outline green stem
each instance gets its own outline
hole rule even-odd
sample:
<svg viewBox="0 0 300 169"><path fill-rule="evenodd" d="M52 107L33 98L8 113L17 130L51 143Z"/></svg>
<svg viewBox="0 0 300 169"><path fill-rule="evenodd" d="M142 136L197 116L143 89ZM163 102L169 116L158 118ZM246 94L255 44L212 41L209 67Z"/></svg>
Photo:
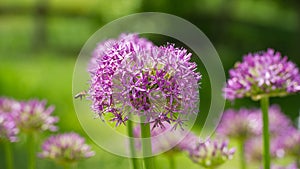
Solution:
<svg viewBox="0 0 300 169"><path fill-rule="evenodd" d="M150 128L150 124L148 123L142 123L146 120L145 119L142 115L141 120L140 126L141 128L142 146L143 153L143 157L145 168L146 169L155 169L154 158L150 156L152 155L151 137Z"/></svg>
<svg viewBox="0 0 300 169"><path fill-rule="evenodd" d="M300 157L296 157L296 162L297 168L300 168Z"/></svg>
<svg viewBox="0 0 300 169"><path fill-rule="evenodd" d="M270 146L269 129L269 121L268 116L269 102L269 98L267 97L263 97L261 100L261 107L263 119L263 145L264 149L263 154L264 165L264 169L270 169Z"/></svg>
<svg viewBox="0 0 300 169"><path fill-rule="evenodd" d="M134 140L133 127L132 122L133 121L129 120L127 122L127 130L129 138L130 149L131 161L133 168L133 169L137 169L141 168L139 166L138 159L134 157L136 157L135 145Z"/></svg>
<svg viewBox="0 0 300 169"><path fill-rule="evenodd" d="M170 155L168 156L169 160L169 168L172 169L176 169L175 160L175 159L174 155Z"/></svg>
<svg viewBox="0 0 300 169"><path fill-rule="evenodd" d="M246 165L245 152L245 147L244 147L245 145L245 141L241 139L242 140L237 141L239 142L239 148L240 162L241 162L240 165L241 169L246 169Z"/></svg>
<svg viewBox="0 0 300 169"><path fill-rule="evenodd" d="M5 151L6 163L7 169L11 169L15 168L13 166L13 154L11 144L9 141L5 141L5 146L4 144Z"/></svg>
<svg viewBox="0 0 300 169"><path fill-rule="evenodd" d="M28 164L28 169L35 169L36 167L36 156L35 147L36 149L35 144L36 144L35 141L35 133L31 132L33 133L29 133L28 136L27 140L28 148L28 161L29 159Z"/></svg>

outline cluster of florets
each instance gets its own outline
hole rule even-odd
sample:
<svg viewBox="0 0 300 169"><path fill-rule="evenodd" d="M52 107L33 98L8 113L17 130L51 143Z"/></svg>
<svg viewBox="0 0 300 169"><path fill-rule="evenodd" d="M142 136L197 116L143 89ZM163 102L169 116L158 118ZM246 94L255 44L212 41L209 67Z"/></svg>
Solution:
<svg viewBox="0 0 300 169"><path fill-rule="evenodd" d="M261 132L260 125L261 127L260 118L260 114L259 114L257 109L243 109L237 110L229 109L224 112L223 116L219 125L218 124L217 133L220 135L224 137L242 140L246 140L256 135Z"/></svg>
<svg viewBox="0 0 300 169"><path fill-rule="evenodd" d="M225 136L229 138L242 139L246 140L254 136L260 136L262 133L262 118L260 109L245 109L243 108L239 110L234 110L230 109L224 112L223 116L217 130L217 133L222 136ZM287 117L283 113L278 105L272 105L269 109L269 113L270 119L269 117L270 124L269 126L270 134L275 137L280 134L285 132L287 128L291 128L292 124L291 120Z"/></svg>
<svg viewBox="0 0 300 169"><path fill-rule="evenodd" d="M20 110L21 106L20 106L19 102L15 101L15 100L3 97L0 97L0 141L5 141L14 142L18 141L18 139L17 135L19 132L19 130L17 124L17 120Z"/></svg>
<svg viewBox="0 0 300 169"><path fill-rule="evenodd" d="M238 62L233 69L229 70L230 77L224 89L225 97L230 100L233 100L237 98L250 97L255 100L259 100L261 98L265 96L271 97L276 96L284 96L290 93L300 92L300 76L299 71L295 64L287 60L287 57L282 57L280 53L276 52L272 49L267 49L269 50L252 54L250 53L244 57L243 62Z"/></svg>
<svg viewBox="0 0 300 169"><path fill-rule="evenodd" d="M15 142L18 141L17 135L19 131L19 129L18 129L14 119L13 116L7 113L5 113L0 110L0 142L3 141Z"/></svg>
<svg viewBox="0 0 300 169"><path fill-rule="evenodd" d="M165 121L169 123L174 122L180 126L190 113L196 113L198 109L198 85L201 78L200 74L195 72L197 64L190 62L191 54L185 49L180 49L170 45L158 47L145 39L140 38L136 35L121 35L118 39L109 40L100 44L96 49L91 60L89 71L91 76L89 95L92 101L92 109L101 116L105 114L112 114L113 118L109 120L116 122L118 126L128 120L128 114L132 114L146 117L144 122L149 123L155 123L154 127L161 126Z"/></svg>
<svg viewBox="0 0 300 169"><path fill-rule="evenodd" d="M55 107L51 106L47 108L46 105L46 101L33 100L25 101L17 101L12 99L4 98L0 98L0 111L5 114L7 114L10 116L9 119L13 120L17 127L22 130L27 132L36 131L45 131L47 130L54 131L58 130L54 123L58 122L58 117L51 116L53 111Z"/></svg>
<svg viewBox="0 0 300 169"><path fill-rule="evenodd" d="M214 168L224 163L228 160L232 159L235 152L235 148L230 148L228 147L228 143L225 141L220 141L222 142L217 141L213 141L207 140L207 141L199 143L196 147L190 154L191 159L196 163L206 168Z"/></svg>
<svg viewBox="0 0 300 169"><path fill-rule="evenodd" d="M46 101L32 100L30 100L26 102L21 102L21 107L19 116L17 122L20 129L26 132L39 131L47 131L45 130L55 131L58 129L55 125L56 122L58 122L58 118L51 115L54 109L53 105L47 108L46 105Z"/></svg>
<svg viewBox="0 0 300 169"><path fill-rule="evenodd" d="M219 125L217 129L217 135L228 138L236 139L237 141L241 141L245 143L246 158L250 161L262 161L262 153L263 149L262 144L262 114L260 109L247 109L233 110L231 109L224 112L223 116ZM293 126L291 120L287 117L283 113L278 105L272 105L269 109L269 128L271 139L270 147L271 151L271 156L275 158L282 158L286 153L283 143L287 131L292 131ZM286 139L291 140L292 139Z"/></svg>
<svg viewBox="0 0 300 169"><path fill-rule="evenodd" d="M78 134L74 133L67 133L63 134L60 134L54 135L50 137L45 141L44 142L42 146L42 152L38 154L40 158L45 158L50 159L62 164L67 163L73 163L83 159L91 157L95 154L91 149L85 142L85 139L79 136Z"/></svg>

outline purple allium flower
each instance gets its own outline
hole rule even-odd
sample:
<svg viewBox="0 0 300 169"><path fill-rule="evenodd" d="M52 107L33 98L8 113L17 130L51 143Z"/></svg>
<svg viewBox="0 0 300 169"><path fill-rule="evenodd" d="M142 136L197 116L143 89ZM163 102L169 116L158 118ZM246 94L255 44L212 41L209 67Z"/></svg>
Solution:
<svg viewBox="0 0 300 169"><path fill-rule="evenodd" d="M99 43L96 48L93 52L92 57L90 60L88 67L88 71L92 74L94 74L98 71L99 73L99 64L105 64L110 68L116 67L118 63L112 64L114 63L110 63L110 61L116 61L120 59L122 60L122 59L115 56L120 55L124 55L121 53L112 53L113 49L115 51L113 52L118 52L116 46L121 45L123 45L120 43L126 43L125 41L132 43L131 46L126 46L129 48L137 49L138 48L148 49L149 50L154 46L153 43L144 38L140 38L137 34L122 34L116 39L108 39L104 41ZM130 51L131 50L126 51L129 53ZM105 72L103 69L102 72L103 70L105 74Z"/></svg>
<svg viewBox="0 0 300 169"><path fill-rule="evenodd" d="M124 113L132 113L138 115L144 115L148 118L143 122L150 123L155 123L154 127L161 126L162 122L175 123L175 128L185 120L190 113L197 113L199 97L198 96L198 82L201 78L199 74L193 71L196 69L196 64L189 62L191 55L184 49L175 48L172 44L165 47L153 47L151 53L146 53L142 51L137 52L136 55L131 55L124 59L118 70L114 76L114 90L113 98L120 111Z"/></svg>
<svg viewBox="0 0 300 169"><path fill-rule="evenodd" d="M291 120L283 114L279 106L277 105L272 105L269 109L269 131L270 137L271 135L270 142L271 156L274 158L282 158L285 154L284 146L283 145L283 139L285 134L293 128ZM261 161L262 159L262 125L259 125L258 130L259 131L256 136L247 141L245 147L246 155L249 161ZM263 117L259 116L259 123L257 124L262 124L262 118ZM261 115L261 113L259 109L255 112L259 115Z"/></svg>
<svg viewBox="0 0 300 169"><path fill-rule="evenodd" d="M90 73L91 78L90 85L89 94L92 101L92 110L99 114L101 116L106 113L110 113L116 117L112 119L118 125L125 122L127 118L123 116L122 112L118 112L113 101L112 95L113 91L113 82L112 80L113 76L120 65L123 59L129 55L132 55L137 50L141 50L145 46L151 46L152 43L142 38L139 38L138 35L132 34L127 35L122 35L117 39L110 39L99 44L93 53L93 57L91 58L88 70Z"/></svg>
<svg viewBox="0 0 300 169"><path fill-rule="evenodd" d="M263 158L263 148L262 137L256 137L251 139L246 142L245 147L246 157L248 161L255 162L261 162ZM271 139L270 142L270 154L272 158L283 158L285 154L285 152L281 144L278 139Z"/></svg>
<svg viewBox="0 0 300 169"><path fill-rule="evenodd" d="M16 119L19 114L21 108L21 104L13 99L8 98L4 97L0 97L0 111L4 113L8 113Z"/></svg>
<svg viewBox="0 0 300 169"><path fill-rule="evenodd" d="M33 100L29 100L29 101L21 103L21 109L20 114L17 120L18 126L19 126L21 130L23 130L27 132L38 131L47 131L45 130L55 131L58 129L55 125L56 122L58 122L58 117L51 116L52 113L54 109L53 105L47 108L46 105L46 101Z"/></svg>
<svg viewBox="0 0 300 169"><path fill-rule="evenodd" d="M62 164L67 163L73 163L78 161L84 159L94 156L96 154L91 150L90 146L85 143L85 139L77 134L72 132L70 133L60 134L54 135L50 137L46 140L44 142L42 145L42 152L38 154L40 158L45 158L50 159Z"/></svg>
<svg viewBox="0 0 300 169"><path fill-rule="evenodd" d="M221 136L240 140L244 140L244 141L256 135L261 132L260 114L258 113L259 109L244 109L236 110L230 109L226 111L225 111L222 118L220 123L217 129L217 134Z"/></svg>
<svg viewBox="0 0 300 169"><path fill-rule="evenodd" d="M156 47L150 42L135 35L122 36L116 40L110 40L106 48L100 44L100 51L96 53L96 61L94 56L91 62L91 84L89 94L93 103L91 108L101 116L108 113L113 115L112 121L116 122L116 126L125 122L128 118L129 113L141 116L146 115L146 123L155 123L154 127L161 126L162 122L175 122L175 127L179 124L181 125L186 118L191 112L195 113L198 106L198 82L201 78L200 74L195 72L196 67L195 63L190 62L191 54L184 49L175 48L173 44L165 47Z"/></svg>
<svg viewBox="0 0 300 169"><path fill-rule="evenodd" d="M214 168L221 165L227 161L228 160L232 159L235 152L235 148L230 148L228 147L228 143L225 141L214 141L208 140L206 141L198 144L195 149L191 152L190 157L194 162L206 168Z"/></svg>
<svg viewBox="0 0 300 169"><path fill-rule="evenodd" d="M299 71L295 64L289 61L286 56L282 57L280 53L276 52L272 49L267 49L269 50L252 54L251 52L243 58L243 62L236 63L235 67L229 71L230 77L224 89L225 97L230 100L233 100L237 98L250 97L255 100L258 100L265 95L273 97L278 96L284 96L290 93L300 92L300 76Z"/></svg>
<svg viewBox="0 0 300 169"><path fill-rule="evenodd" d="M292 122L281 110L281 108L277 105L271 105L269 109L269 131L271 136L274 137L280 136L280 135L284 133L289 129L292 127ZM259 124L263 124L261 115ZM261 130L260 134L262 134L262 127L261 125ZM261 112L260 114L262 114Z"/></svg>
<svg viewBox="0 0 300 169"><path fill-rule="evenodd" d="M222 119L217 129L217 133L222 136L225 136L231 138L238 139L242 139L246 140L254 136L260 136L262 133L262 114L260 109L246 109L234 110L230 109L225 111L223 115ZM283 113L278 105L271 105L269 109L269 131L273 138L283 133L292 126L291 120Z"/></svg>
<svg viewBox="0 0 300 169"><path fill-rule="evenodd" d="M7 113L5 113L0 110L0 142L5 141L14 142L18 141L17 135L19 131L12 115Z"/></svg>
<svg viewBox="0 0 300 169"><path fill-rule="evenodd" d="M154 125L152 122L151 127L153 128L151 131L151 138L152 150L153 154L158 154L162 152L173 153L182 152L180 151L190 152L195 147L197 142L200 139L195 135L193 133L182 130L173 130L173 127L167 122L163 122L163 127L154 127ZM139 125L134 128L134 137L139 138L141 138L140 130L140 126ZM136 143L136 145L137 149L141 150L141 142L139 139Z"/></svg>

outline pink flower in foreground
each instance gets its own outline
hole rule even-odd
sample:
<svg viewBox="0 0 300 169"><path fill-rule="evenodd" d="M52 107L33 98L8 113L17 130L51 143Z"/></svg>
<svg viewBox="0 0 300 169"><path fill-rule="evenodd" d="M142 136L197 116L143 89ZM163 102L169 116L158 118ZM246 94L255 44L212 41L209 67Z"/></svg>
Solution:
<svg viewBox="0 0 300 169"><path fill-rule="evenodd" d="M190 62L191 54L185 49L174 48L174 45L168 45L164 47L157 47L148 41L135 35L123 35L115 40L109 40L108 45L104 46L100 44L99 50L91 61L90 72L91 78L89 94L92 101L92 109L100 116L105 114L109 114L113 116L110 120L116 123L116 126L126 122L129 114L141 116L146 116L145 123L155 123L154 127L161 126L164 122L175 123L175 127L182 124L190 113L197 113L199 97L198 94L198 83L201 78L200 74L195 72L197 64Z"/></svg>

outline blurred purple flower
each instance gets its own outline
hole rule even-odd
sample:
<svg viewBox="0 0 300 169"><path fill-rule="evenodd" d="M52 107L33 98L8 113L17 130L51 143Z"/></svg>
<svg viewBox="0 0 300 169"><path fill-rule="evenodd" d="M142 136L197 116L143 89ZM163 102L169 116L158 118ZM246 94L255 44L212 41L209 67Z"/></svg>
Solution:
<svg viewBox="0 0 300 169"><path fill-rule="evenodd" d="M190 153L190 158L196 163L206 168L214 168L219 166L231 159L232 159L235 152L235 148L230 148L228 147L228 143L225 141L216 141L207 140L207 141L199 143L198 144L194 150Z"/></svg>
<svg viewBox="0 0 300 169"><path fill-rule="evenodd" d="M222 118L220 123L217 129L217 133L222 136L225 136L229 138L240 139L246 140L254 136L258 136L262 135L262 114L260 109L246 109L234 110L230 109L225 111ZM292 124L291 120L283 113L278 105L271 105L269 109L269 130L272 137L278 136L286 132L287 129L291 128Z"/></svg>
<svg viewBox="0 0 300 169"><path fill-rule="evenodd" d="M2 110L0 110L0 142L5 141L13 142L17 142L18 140L17 135L19 131L12 115L7 113L2 112Z"/></svg>
<svg viewBox="0 0 300 169"><path fill-rule="evenodd" d="M116 40L110 40L106 48L100 44L100 52L96 52L96 56L101 55L95 60L95 55L92 59L91 68L91 84L89 94L93 102L92 109L101 116L104 114L109 113L115 117L111 119L118 125L124 123L128 118L129 113L141 116L145 114L147 123L151 122L155 123L154 127L161 126L162 122L166 121L170 123L175 121L175 126L182 123L191 112L195 113L198 106L198 82L201 78L200 74L195 72L196 64L190 61L191 54L184 49L175 48L173 44L165 47L156 47L150 42L135 35L124 35ZM97 66L93 65L97 62Z"/></svg>
<svg viewBox="0 0 300 169"><path fill-rule="evenodd" d="M269 108L269 130L271 137L275 138L276 137L281 135L284 133L293 126L292 123L292 121L282 112L280 107L277 105L271 105ZM259 124L263 124L261 115ZM260 128L261 132L259 133L262 134L262 125ZM262 114L261 112L260 114Z"/></svg>
<svg viewBox="0 0 300 169"><path fill-rule="evenodd" d="M254 137L246 142L245 147L246 157L248 161L253 162L261 162L263 158L263 148L262 137ZM270 139L270 154L272 158L283 158L285 154L285 152L280 142L280 140L276 139Z"/></svg>
<svg viewBox="0 0 300 169"><path fill-rule="evenodd" d="M167 122L163 122L163 127L156 127L151 130L151 136L152 150L153 154L158 154L164 152L173 154L174 153L185 151L186 152L191 152L193 148L194 149L199 138L195 135L193 133L182 130L173 130L171 125ZM140 130L140 126L139 125L134 128L134 137L139 138L141 138ZM141 150L141 140L136 141L136 146L138 150ZM151 126L154 127L154 125L152 122Z"/></svg>
<svg viewBox="0 0 300 169"><path fill-rule="evenodd" d="M230 109L226 111L225 111L222 118L220 123L217 129L217 134L223 137L231 138L245 141L253 136L257 135L261 132L260 113L258 113L259 109L244 109L236 110Z"/></svg>
<svg viewBox="0 0 300 169"><path fill-rule="evenodd" d="M230 100L233 100L237 98L250 97L255 100L259 100L263 96L267 95L273 97L278 96L282 96L300 91L300 76L299 71L295 64L289 61L286 56L282 57L280 53L276 52L272 49L268 49L267 51L262 51L254 54L250 53L244 57L243 62L236 63L235 67L229 71L230 77L224 89L225 97Z"/></svg>
<svg viewBox="0 0 300 169"><path fill-rule="evenodd" d="M283 143L283 139L286 134L287 133L293 128L291 120L286 116L283 113L278 105L272 105L269 109L269 133L271 137L270 141L271 156L274 158L283 158L285 155L285 149ZM248 141L246 143L245 147L246 155L249 161L261 161L262 159L262 151L263 153L262 144L262 125L260 125L258 129L259 129L258 135L257 136L252 138ZM263 117L259 116L259 123L257 124L262 124L262 118ZM259 109L257 109L257 114L261 114Z"/></svg>
<svg viewBox="0 0 300 169"><path fill-rule="evenodd" d="M20 129L26 131L26 132L39 131L47 131L45 130L55 131L58 129L55 125L56 122L58 122L58 117L51 116L52 113L54 109L53 105L47 108L46 105L46 101L32 100L30 100L26 102L21 102L21 107L20 114L17 120L17 123Z"/></svg>
<svg viewBox="0 0 300 169"><path fill-rule="evenodd" d="M80 160L88 158L93 156L96 154L91 150L90 146L85 143L85 139L84 138L79 136L78 134L71 132L72 133L67 133L54 135L50 137L46 140L44 142L42 145L42 152L37 155L41 158L45 158L50 159L62 164L69 163L74 163L79 161Z"/></svg>
<svg viewBox="0 0 300 169"><path fill-rule="evenodd" d="M9 113L13 118L17 118L17 115L18 117L20 112L21 106L21 104L17 101L16 100L4 97L0 97L0 111L4 113Z"/></svg>

